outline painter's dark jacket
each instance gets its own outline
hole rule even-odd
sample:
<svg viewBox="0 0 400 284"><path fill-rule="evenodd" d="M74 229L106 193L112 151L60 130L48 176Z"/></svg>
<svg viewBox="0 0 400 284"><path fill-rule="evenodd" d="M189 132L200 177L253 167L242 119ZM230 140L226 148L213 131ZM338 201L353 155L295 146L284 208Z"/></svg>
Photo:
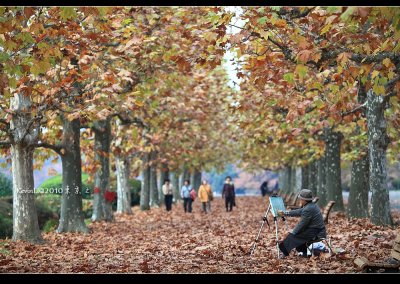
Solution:
<svg viewBox="0 0 400 284"><path fill-rule="evenodd" d="M322 232L317 237L326 237L325 225L323 219L320 209L315 203L309 202L302 208L284 212L286 216L302 216L299 222L293 230L291 234L297 235L309 228L321 229L318 231Z"/></svg>

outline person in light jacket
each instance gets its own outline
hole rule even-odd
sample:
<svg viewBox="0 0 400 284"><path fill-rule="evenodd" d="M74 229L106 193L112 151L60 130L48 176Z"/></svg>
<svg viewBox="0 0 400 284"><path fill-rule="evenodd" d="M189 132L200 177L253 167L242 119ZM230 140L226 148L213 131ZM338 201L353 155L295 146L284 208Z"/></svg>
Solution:
<svg viewBox="0 0 400 284"><path fill-rule="evenodd" d="M301 219L292 232L287 235L283 242L279 243L279 247L284 256L288 256L291 251L294 247L299 252L301 252L303 257L307 257L307 251L306 242L310 241L316 238L326 238L326 230L322 214L320 208L316 204L312 202L313 198L312 190L302 189L298 196L301 201L302 208L289 211L278 211L278 216L301 216Z"/></svg>
<svg viewBox="0 0 400 284"><path fill-rule="evenodd" d="M208 181L204 180L203 179L202 184L199 188L198 192L198 196L200 200L202 203L203 212L206 213L211 211L210 202L210 197L212 196L212 192L211 187L207 182Z"/></svg>
<svg viewBox="0 0 400 284"><path fill-rule="evenodd" d="M190 195L191 188L190 185L190 181L185 179L184 184L181 189L181 196L184 202L183 201L183 205L185 213L187 212L191 213L192 211L192 199Z"/></svg>
<svg viewBox="0 0 400 284"><path fill-rule="evenodd" d="M164 194L166 210L169 211L172 209L173 192L173 188L172 184L171 184L169 179L165 179L164 184L162 187L163 194Z"/></svg>

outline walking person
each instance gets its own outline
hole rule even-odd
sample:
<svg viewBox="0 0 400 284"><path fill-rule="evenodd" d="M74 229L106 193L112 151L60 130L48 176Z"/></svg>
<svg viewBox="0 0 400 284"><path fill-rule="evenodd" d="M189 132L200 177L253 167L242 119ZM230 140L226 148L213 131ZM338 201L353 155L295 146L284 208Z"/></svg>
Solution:
<svg viewBox="0 0 400 284"><path fill-rule="evenodd" d="M189 180L185 180L184 183L184 184L181 189L181 196L184 202L183 203L184 210L185 214L187 212L191 213L192 211L192 199L190 193L191 189Z"/></svg>
<svg viewBox="0 0 400 284"><path fill-rule="evenodd" d="M165 179L164 184L162 187L163 194L164 194L166 210L169 211L172 209L173 191L173 185L171 184L169 179Z"/></svg>
<svg viewBox="0 0 400 284"><path fill-rule="evenodd" d="M208 181L204 180L203 179L202 184L199 188L198 195L199 198L202 203L203 212L206 213L207 213L211 211L210 200L212 193L211 186L206 182Z"/></svg>
<svg viewBox="0 0 400 284"><path fill-rule="evenodd" d="M268 180L267 180L262 183L260 188L262 196L265 197L266 194L267 196L268 188Z"/></svg>
<svg viewBox="0 0 400 284"><path fill-rule="evenodd" d="M230 176L227 176L225 180L225 183L222 192L222 198L225 198L225 203L226 211L228 212L232 211L232 207L234 206L235 202L235 190L234 185Z"/></svg>

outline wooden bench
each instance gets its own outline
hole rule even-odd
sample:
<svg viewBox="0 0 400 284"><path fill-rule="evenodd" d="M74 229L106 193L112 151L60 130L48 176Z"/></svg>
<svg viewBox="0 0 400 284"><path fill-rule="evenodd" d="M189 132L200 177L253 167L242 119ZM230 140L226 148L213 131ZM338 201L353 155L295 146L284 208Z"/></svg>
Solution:
<svg viewBox="0 0 400 284"><path fill-rule="evenodd" d="M360 270L368 272L382 271L383 272L399 272L400 270L400 235L398 234L394 242L393 249L392 247L391 254L391 258L385 261L377 262L371 262L367 259L364 257L360 257L355 259L354 262L358 268Z"/></svg>
<svg viewBox="0 0 400 284"><path fill-rule="evenodd" d="M290 194L285 194L284 199L284 201L285 205L289 203L292 198L294 194L292 191Z"/></svg>
<svg viewBox="0 0 400 284"><path fill-rule="evenodd" d="M296 194L294 198L293 202L287 205L286 204L286 208L291 209L299 207L298 200L299 202L298 194Z"/></svg>
<svg viewBox="0 0 400 284"><path fill-rule="evenodd" d="M328 224L328 221L329 215L335 203L335 201L329 201L328 203L323 210L322 215L323 215L323 219L325 224Z"/></svg>

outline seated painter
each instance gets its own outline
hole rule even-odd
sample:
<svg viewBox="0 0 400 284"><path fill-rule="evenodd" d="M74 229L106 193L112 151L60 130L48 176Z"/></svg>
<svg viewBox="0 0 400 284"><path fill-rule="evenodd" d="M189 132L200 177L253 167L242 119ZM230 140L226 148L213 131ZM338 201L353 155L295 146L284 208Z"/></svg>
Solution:
<svg viewBox="0 0 400 284"><path fill-rule="evenodd" d="M278 211L278 216L301 216L301 219L292 232L287 235L283 242L279 242L279 247L284 256L288 256L292 249L295 248L298 252L302 252L303 257L307 257L307 251L306 242L313 240L317 237L322 238L326 238L326 229L320 209L316 204L312 202L313 198L313 195L311 191L307 189L302 189L299 194L302 208L289 211Z"/></svg>

